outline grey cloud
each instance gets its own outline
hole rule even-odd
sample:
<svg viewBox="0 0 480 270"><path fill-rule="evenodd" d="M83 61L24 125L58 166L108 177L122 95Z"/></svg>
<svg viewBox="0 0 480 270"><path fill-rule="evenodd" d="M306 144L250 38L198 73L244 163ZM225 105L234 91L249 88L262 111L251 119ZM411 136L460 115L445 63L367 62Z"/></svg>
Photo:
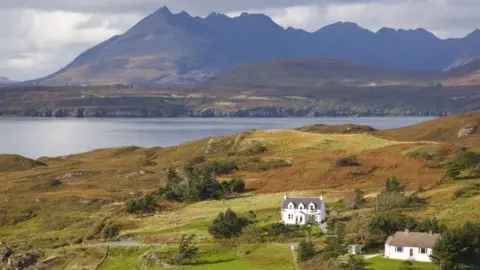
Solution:
<svg viewBox="0 0 480 270"><path fill-rule="evenodd" d="M387 0L200 0L118 0L84 0L80 1L76 0L2 0L0 3L0 9L26 9L49 10L63 10L79 12L110 13L135 13L133 12L146 13L151 12L162 6L166 5L174 11L185 11L190 12L195 15L204 16L211 12L222 12L226 13L230 12L271 8L279 8L292 6L316 4L352 2L356 2L389 1Z"/></svg>

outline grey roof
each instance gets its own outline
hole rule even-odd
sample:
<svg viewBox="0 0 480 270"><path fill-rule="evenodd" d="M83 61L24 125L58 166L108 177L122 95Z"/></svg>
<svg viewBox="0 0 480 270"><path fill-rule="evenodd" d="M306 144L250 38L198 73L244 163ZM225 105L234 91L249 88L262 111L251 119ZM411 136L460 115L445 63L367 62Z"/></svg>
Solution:
<svg viewBox="0 0 480 270"><path fill-rule="evenodd" d="M321 198L294 198L286 197L288 198L284 199L282 207L285 209L288 208L288 205L291 201L293 203L295 207L300 206L298 205L302 204L306 207L309 207L307 206L311 203L313 203L317 209L318 208L321 206L322 202L320 199Z"/></svg>
<svg viewBox="0 0 480 270"><path fill-rule="evenodd" d="M408 247L429 248L433 248L436 241L440 236L439 234L422 233L414 232L397 232L392 236L390 236L385 243L391 246L402 247Z"/></svg>

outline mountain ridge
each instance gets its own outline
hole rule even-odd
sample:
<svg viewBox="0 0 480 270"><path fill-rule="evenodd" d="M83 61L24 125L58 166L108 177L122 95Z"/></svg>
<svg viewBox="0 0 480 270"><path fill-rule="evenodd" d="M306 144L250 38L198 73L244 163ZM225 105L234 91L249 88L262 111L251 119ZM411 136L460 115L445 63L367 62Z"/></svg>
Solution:
<svg viewBox="0 0 480 270"><path fill-rule="evenodd" d="M340 22L323 27L314 32L291 28L283 28L266 15L243 13L239 16L232 18L220 13L212 13L204 18L192 16L185 12L174 14L167 8L163 7L144 18L123 34L115 36L87 50L64 68L53 74L34 81L42 85L96 85L120 83L146 85L156 85L189 84L203 81L219 73L251 62L281 58L335 58L406 69L417 70L440 70L454 68L477 58L470 56L480 52L480 38L479 31L474 31L464 38L454 39L441 39L422 28L411 30L394 29L385 27L373 32L354 23Z"/></svg>

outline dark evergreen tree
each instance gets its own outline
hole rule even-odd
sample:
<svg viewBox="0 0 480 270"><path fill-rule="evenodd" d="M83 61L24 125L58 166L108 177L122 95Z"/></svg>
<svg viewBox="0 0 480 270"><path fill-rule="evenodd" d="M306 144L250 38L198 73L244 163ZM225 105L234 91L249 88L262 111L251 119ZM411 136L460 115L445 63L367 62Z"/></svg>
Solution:
<svg viewBox="0 0 480 270"><path fill-rule="evenodd" d="M217 217L213 220L212 224L208 227L208 232L217 239L221 239L223 238L227 239L240 236L242 229L248 225L247 219L242 217L238 217L236 213L229 208L225 213L219 213Z"/></svg>
<svg viewBox="0 0 480 270"><path fill-rule="evenodd" d="M307 241L302 239L299 243L298 247L297 248L297 260L300 262L305 262L311 259L315 256L316 252L315 244L311 241Z"/></svg>

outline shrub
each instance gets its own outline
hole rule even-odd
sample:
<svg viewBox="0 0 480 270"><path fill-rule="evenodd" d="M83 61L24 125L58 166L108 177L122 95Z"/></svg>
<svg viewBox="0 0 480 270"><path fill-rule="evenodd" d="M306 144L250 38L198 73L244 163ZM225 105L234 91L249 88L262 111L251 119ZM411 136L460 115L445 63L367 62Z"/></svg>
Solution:
<svg viewBox="0 0 480 270"><path fill-rule="evenodd" d="M233 162L229 161L214 161L207 166L209 167L208 169L215 173L220 175L225 174L230 174L233 170L237 169L237 165Z"/></svg>
<svg viewBox="0 0 480 270"><path fill-rule="evenodd" d="M268 147L264 144L260 142L255 142L248 150L248 154L254 155L258 154L262 154L268 151Z"/></svg>
<svg viewBox="0 0 480 270"><path fill-rule="evenodd" d="M446 170L446 174L449 178L454 179L459 178L457 177L461 174L462 168L460 165L454 162L448 165Z"/></svg>
<svg viewBox="0 0 480 270"><path fill-rule="evenodd" d="M186 260L192 259L196 257L198 253L199 248L191 244L196 236L192 234L188 236L184 234L181 237L177 253L174 255L172 259L174 263L180 265Z"/></svg>
<svg viewBox="0 0 480 270"><path fill-rule="evenodd" d="M127 212L131 214L146 213L150 213L155 212L158 205L156 199L151 195L147 195L142 198L138 200L132 200L128 202L127 207Z"/></svg>
<svg viewBox="0 0 480 270"><path fill-rule="evenodd" d="M119 232L117 225L113 224L108 226L107 226L103 228L102 234L104 239L110 239L115 237L118 236Z"/></svg>
<svg viewBox="0 0 480 270"><path fill-rule="evenodd" d="M316 252L315 246L313 242L311 241L300 240L297 250L297 258L299 262L305 262L311 259L315 256Z"/></svg>
<svg viewBox="0 0 480 270"><path fill-rule="evenodd" d="M248 220L242 217L238 217L236 213L229 208L225 213L219 213L217 217L213 220L212 224L208 227L208 232L217 239L227 239L240 236L242 229L248 225Z"/></svg>
<svg viewBox="0 0 480 270"><path fill-rule="evenodd" d="M300 231L300 226L298 225L289 225L281 223L274 223L269 225L266 229L269 236L278 236L282 235L289 236L302 236L302 234Z"/></svg>
<svg viewBox="0 0 480 270"><path fill-rule="evenodd" d="M336 166L339 167L353 167L360 166L360 164L358 161L356 156L349 156L351 157L346 157L338 159L336 162Z"/></svg>
<svg viewBox="0 0 480 270"><path fill-rule="evenodd" d="M242 229L242 232L241 237L245 242L254 243L259 243L263 242L263 229L254 224L251 224Z"/></svg>
<svg viewBox="0 0 480 270"><path fill-rule="evenodd" d="M221 183L222 188L225 193L233 193L233 192L237 193L241 193L245 191L245 183L243 179L237 177L235 178L234 178L230 181L226 181Z"/></svg>
<svg viewBox="0 0 480 270"><path fill-rule="evenodd" d="M200 164L205 162L205 157L203 156L197 156L199 157L195 157L187 162L191 165L195 165Z"/></svg>

